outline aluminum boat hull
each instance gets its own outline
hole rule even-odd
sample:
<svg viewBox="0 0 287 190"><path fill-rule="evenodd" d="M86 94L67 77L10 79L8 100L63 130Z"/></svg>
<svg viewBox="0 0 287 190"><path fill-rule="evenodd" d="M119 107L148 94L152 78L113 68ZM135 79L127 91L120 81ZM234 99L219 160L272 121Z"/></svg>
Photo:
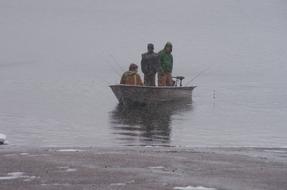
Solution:
<svg viewBox="0 0 287 190"><path fill-rule="evenodd" d="M118 100L120 104L155 104L167 102L178 101L191 100L192 98L192 93L193 89L197 86L178 87L172 86L157 87L151 86L140 86L128 85L124 85L118 84L120 85L111 85L110 87Z"/></svg>

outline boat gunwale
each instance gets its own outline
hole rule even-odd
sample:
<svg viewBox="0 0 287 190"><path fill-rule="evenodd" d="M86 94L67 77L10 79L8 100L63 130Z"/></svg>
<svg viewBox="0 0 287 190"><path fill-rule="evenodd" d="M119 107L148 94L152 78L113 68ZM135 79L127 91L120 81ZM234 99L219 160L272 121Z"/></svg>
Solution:
<svg viewBox="0 0 287 190"><path fill-rule="evenodd" d="M149 86L133 85L117 84L115 85L109 85L109 87L129 87L138 88L153 89L175 89L188 90L196 88L198 86Z"/></svg>

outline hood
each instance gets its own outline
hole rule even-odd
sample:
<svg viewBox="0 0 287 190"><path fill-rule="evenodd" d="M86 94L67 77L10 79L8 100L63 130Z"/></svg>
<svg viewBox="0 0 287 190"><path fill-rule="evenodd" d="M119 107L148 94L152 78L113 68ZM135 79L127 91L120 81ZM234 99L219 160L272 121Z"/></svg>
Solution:
<svg viewBox="0 0 287 190"><path fill-rule="evenodd" d="M137 72L133 71L127 71L125 74L129 76L135 75Z"/></svg>
<svg viewBox="0 0 287 190"><path fill-rule="evenodd" d="M172 49L172 43L171 42L167 42L165 45L164 49L168 48L166 47L171 47Z"/></svg>

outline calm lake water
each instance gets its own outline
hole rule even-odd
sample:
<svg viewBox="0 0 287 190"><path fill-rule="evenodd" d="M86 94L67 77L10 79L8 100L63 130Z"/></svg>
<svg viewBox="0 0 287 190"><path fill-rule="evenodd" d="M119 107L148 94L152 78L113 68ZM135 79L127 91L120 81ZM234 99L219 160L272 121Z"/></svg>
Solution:
<svg viewBox="0 0 287 190"><path fill-rule="evenodd" d="M10 145L39 146L136 146L237 147L287 147L287 66L286 62L287 58L287 3L283 1L254 0L232 1L178 1L140 1L126 0L119 2L108 0L85 1L68 0L53 1L26 0L0 1L0 133L6 134ZM144 107L129 109L119 106L108 85L118 83L122 72L126 70L131 62L140 63L141 54L146 50L146 44L153 41L157 52L162 49L167 40L174 44L174 75L182 75L186 77L185 84L203 70L206 70L189 85L197 85L193 95L193 101L182 104L169 104L148 108Z"/></svg>

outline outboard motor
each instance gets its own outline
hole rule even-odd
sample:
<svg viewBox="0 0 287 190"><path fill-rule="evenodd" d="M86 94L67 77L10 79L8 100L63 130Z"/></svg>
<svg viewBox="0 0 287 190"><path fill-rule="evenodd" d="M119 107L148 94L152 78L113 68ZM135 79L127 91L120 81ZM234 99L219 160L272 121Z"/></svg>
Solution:
<svg viewBox="0 0 287 190"><path fill-rule="evenodd" d="M178 82L181 88L182 86L182 80L186 77L181 76L177 76L175 77L171 77L176 79L174 85L174 86L178 86Z"/></svg>

